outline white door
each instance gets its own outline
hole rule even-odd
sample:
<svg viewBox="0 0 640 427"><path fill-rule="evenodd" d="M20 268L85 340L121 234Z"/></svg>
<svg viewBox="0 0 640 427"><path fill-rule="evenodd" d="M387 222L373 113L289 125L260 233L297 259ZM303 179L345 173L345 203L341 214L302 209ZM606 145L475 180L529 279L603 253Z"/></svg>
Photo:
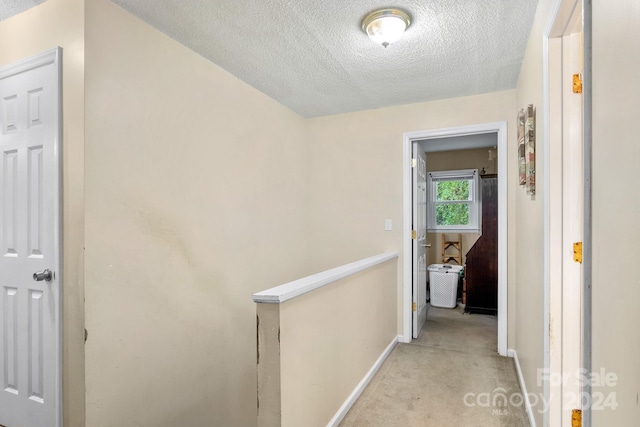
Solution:
<svg viewBox="0 0 640 427"><path fill-rule="evenodd" d="M417 338L426 320L427 313L426 294L427 271L426 258L426 252L427 246L426 237L427 233L426 224L426 207L427 203L426 184L426 157L424 152L420 147L417 142L413 142L412 151L412 173L413 177L412 182L412 199L413 213L412 217L413 251L413 323L412 338Z"/></svg>
<svg viewBox="0 0 640 427"><path fill-rule="evenodd" d="M60 332L59 175L59 67L60 49L55 49L20 62L0 68L0 344L0 424L9 427L54 427L60 425L61 381Z"/></svg>

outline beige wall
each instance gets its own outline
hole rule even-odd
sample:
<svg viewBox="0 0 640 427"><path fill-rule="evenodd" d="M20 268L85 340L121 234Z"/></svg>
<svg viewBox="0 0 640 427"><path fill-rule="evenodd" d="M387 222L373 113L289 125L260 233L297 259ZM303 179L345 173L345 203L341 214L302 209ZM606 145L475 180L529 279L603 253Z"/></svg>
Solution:
<svg viewBox="0 0 640 427"><path fill-rule="evenodd" d="M327 424L381 354L396 336L395 322L397 305L395 301L398 265L396 258L284 303L280 307L280 335L282 414L282 427L319 427Z"/></svg>
<svg viewBox="0 0 640 427"><path fill-rule="evenodd" d="M481 148L477 149L459 150L427 153L427 171L438 171L464 169L478 169L479 173L484 167L486 174L492 174L497 173L497 158L489 161L488 148ZM428 250L428 264L442 263L442 233L427 233L427 241L432 244L432 248ZM462 264L466 264L466 254L480 237L480 233L462 233ZM448 234L449 240L457 238L457 233ZM455 253L451 250L446 253Z"/></svg>
<svg viewBox="0 0 640 427"><path fill-rule="evenodd" d="M593 390L607 395L611 392L615 393L619 407L615 410L593 411L594 426L625 426L636 425L640 416L638 397L640 390L640 365L637 358L640 353L640 336L637 331L640 320L638 305L640 298L640 276L635 269L638 263L637 245L640 239L637 161L640 157L640 147L637 128L640 109L636 95L640 93L640 82L635 73L640 65L640 3L632 0L622 0L612 4L602 1L593 1L593 250L593 369L597 371L601 368L618 375L617 387L598 387Z"/></svg>
<svg viewBox="0 0 640 427"><path fill-rule="evenodd" d="M105 0L86 2L86 319L89 336L86 346L87 425L92 427L131 426L251 426L256 424L256 309L250 294L306 275L306 181L307 171L303 119L218 67Z"/></svg>
<svg viewBox="0 0 640 427"><path fill-rule="evenodd" d="M310 143L309 194L310 220L309 224L310 254L310 269L317 271L386 251L402 252L402 144L404 132L504 121L508 121L508 134L511 140L515 134L515 90L502 92L323 117L309 120ZM513 304L515 292L514 254L515 236L513 227L515 211L512 201L516 190L515 165L510 163L508 191L509 277L509 304ZM399 276L398 296L398 333L402 334L402 280ZM384 231L384 218L393 219L393 231ZM512 324L514 313L510 310L508 324ZM509 331L509 343L513 342L512 327ZM515 150L515 144L509 144L509 148Z"/></svg>
<svg viewBox="0 0 640 427"><path fill-rule="evenodd" d="M63 104L62 169L63 251L62 255L64 275L62 283L63 319L63 403L64 423L66 427L84 427L84 320L83 301L84 297L83 278L83 223L84 219L83 200L84 106L84 8L82 0L49 0L49 1L0 23L0 66L8 64L59 46L63 48L62 60L63 68Z"/></svg>
<svg viewBox="0 0 640 427"><path fill-rule="evenodd" d="M529 104L533 104L537 107L536 125L536 196L527 195L524 186L518 186L513 201L516 207L516 246L509 251L514 250L516 258L516 303L514 308L516 316L516 337L513 347L517 352L527 390L540 396L543 390L537 379L538 369L544 368L544 232L543 204L544 198L543 142L545 129L543 119L543 72L542 33L550 16L552 0L540 0L518 82L517 87L517 109L525 108ZM542 414L537 406L533 411L537 426L542 424ZM517 165L517 150L511 150L509 160L510 165ZM516 146L517 137L514 133L510 139L510 146Z"/></svg>

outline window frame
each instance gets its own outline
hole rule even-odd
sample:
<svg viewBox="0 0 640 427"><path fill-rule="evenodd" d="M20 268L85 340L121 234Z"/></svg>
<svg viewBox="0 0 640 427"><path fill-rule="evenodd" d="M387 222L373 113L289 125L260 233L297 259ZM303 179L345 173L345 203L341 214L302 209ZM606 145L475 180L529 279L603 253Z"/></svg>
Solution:
<svg viewBox="0 0 640 427"><path fill-rule="evenodd" d="M479 174L477 169L464 169L460 170L432 171L427 173L427 186L428 190L427 205L427 231L431 233L477 233L481 234L482 226L482 201L481 188L479 184ZM448 205L451 204L465 204L469 205L469 225L436 225L436 207L439 205ZM437 183L443 181L454 181L457 180L469 180L469 195L471 200L467 201L437 201Z"/></svg>

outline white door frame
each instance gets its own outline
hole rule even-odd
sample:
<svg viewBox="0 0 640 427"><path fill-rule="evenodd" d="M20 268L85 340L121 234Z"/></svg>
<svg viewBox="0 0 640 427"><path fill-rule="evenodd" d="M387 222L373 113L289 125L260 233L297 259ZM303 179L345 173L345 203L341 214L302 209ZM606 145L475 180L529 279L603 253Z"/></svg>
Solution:
<svg viewBox="0 0 640 427"><path fill-rule="evenodd" d="M58 299L57 326L58 334L56 338L56 356L57 374L56 379L57 383L55 400L56 414L53 427L60 427L63 423L63 377L62 373L63 365L63 350L62 346L63 334L63 303L62 296L63 282L62 259L62 217L61 213L62 201L61 183L62 179L62 81L62 48L57 47L4 66L0 67L0 78L7 78L31 70L52 64L55 71L56 86L52 88L57 104L53 121L55 128L53 144L53 153L58 172L57 179L52 185L52 199L54 203L54 221L56 225L53 230L54 240L57 244L57 252L52 258L51 266L58 282Z"/></svg>
<svg viewBox="0 0 640 427"><path fill-rule="evenodd" d="M569 164L572 149L584 150L583 157L588 162L586 141L587 135L583 131L579 141L574 138L566 127L570 124L564 99L567 95L566 86L571 84L566 75L565 63L568 53L563 47L563 41L569 41L575 13L585 6L581 0L556 0L543 35L543 90L545 135L543 140L544 226L544 364L546 379L550 377L568 379L567 386L563 382L546 380L543 384L544 400L549 403L549 410L544 413L544 425L570 425L570 410L579 407L580 402L570 403L573 395L581 396L582 390L575 384L577 368L587 368L585 360L579 361L585 340L584 329L585 318L589 316L585 302L586 277L588 257L583 257L581 285L580 268L568 256L571 250L569 236L578 230L570 230L572 217L571 209L584 209L582 229L582 240L588 249L589 226L588 221L587 170L578 170L575 164ZM583 88L583 121L588 122L586 103L589 87L585 76ZM590 425L589 408L583 408L583 425ZM588 69L587 48L584 44L584 74ZM586 40L589 28L583 20L583 33ZM581 302L576 310L576 301ZM571 146L577 143L582 147ZM581 344L575 340L580 337Z"/></svg>
<svg viewBox="0 0 640 427"><path fill-rule="evenodd" d="M411 224L412 205L411 194L411 147L413 141L424 140L446 137L453 137L489 133L497 133L498 159L498 349L498 353L503 356L507 356L507 252L507 141L507 121L496 122L474 125L409 132L403 133L403 298L402 302L403 324L402 342L410 342L412 338L412 257Z"/></svg>

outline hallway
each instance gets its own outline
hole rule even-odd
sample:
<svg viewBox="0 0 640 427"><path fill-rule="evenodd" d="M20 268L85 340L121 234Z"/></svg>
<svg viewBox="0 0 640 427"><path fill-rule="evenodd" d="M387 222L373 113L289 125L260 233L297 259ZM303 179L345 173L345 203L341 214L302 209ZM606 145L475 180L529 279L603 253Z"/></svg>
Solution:
<svg viewBox="0 0 640 427"><path fill-rule="evenodd" d="M340 425L344 427L368 426L471 427L482 426L529 427L513 360L497 355L497 318L492 316L463 314L462 306L455 309L429 308L426 322L418 338L409 344L398 344Z"/></svg>

